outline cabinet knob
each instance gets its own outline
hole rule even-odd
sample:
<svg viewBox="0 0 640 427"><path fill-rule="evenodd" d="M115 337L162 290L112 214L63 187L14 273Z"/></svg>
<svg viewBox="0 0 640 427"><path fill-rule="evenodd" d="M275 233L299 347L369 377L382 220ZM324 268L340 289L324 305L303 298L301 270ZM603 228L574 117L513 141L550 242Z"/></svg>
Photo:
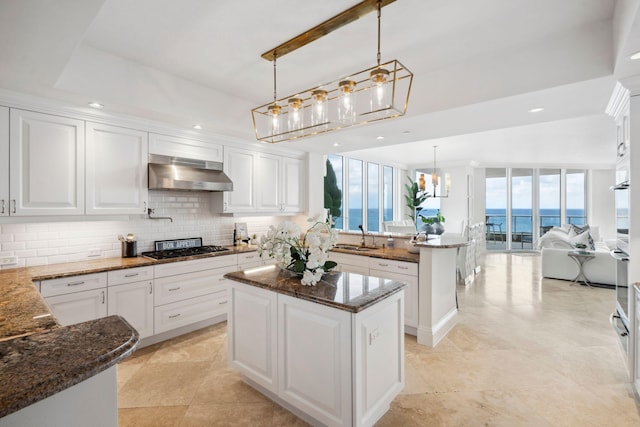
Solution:
<svg viewBox="0 0 640 427"><path fill-rule="evenodd" d="M16 200L14 199L12 200L13 206L13 212L11 213L15 214L16 212Z"/></svg>
<svg viewBox="0 0 640 427"><path fill-rule="evenodd" d="M0 213L3 214L5 213L5 201L6 200L2 199L2 206L1 210L2 209Z"/></svg>
<svg viewBox="0 0 640 427"><path fill-rule="evenodd" d="M105 304L105 292L103 291L101 291L102 298L102 302L100 303Z"/></svg>

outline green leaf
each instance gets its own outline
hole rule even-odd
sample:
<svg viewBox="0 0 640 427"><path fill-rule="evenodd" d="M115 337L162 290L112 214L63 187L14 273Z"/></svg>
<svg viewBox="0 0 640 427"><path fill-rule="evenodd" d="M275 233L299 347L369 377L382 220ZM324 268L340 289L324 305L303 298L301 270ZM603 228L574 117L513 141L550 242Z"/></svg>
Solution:
<svg viewBox="0 0 640 427"><path fill-rule="evenodd" d="M323 268L325 271L329 271L337 266L337 263L333 261L326 261L323 266Z"/></svg>
<svg viewBox="0 0 640 427"><path fill-rule="evenodd" d="M299 273L303 273L305 269L305 262L299 259L295 261L293 265L293 271Z"/></svg>

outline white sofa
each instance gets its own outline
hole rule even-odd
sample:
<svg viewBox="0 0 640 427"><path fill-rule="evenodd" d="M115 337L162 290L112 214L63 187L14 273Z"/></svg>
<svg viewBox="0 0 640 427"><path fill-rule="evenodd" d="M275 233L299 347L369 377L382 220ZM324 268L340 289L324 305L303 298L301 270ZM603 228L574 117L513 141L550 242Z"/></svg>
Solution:
<svg viewBox="0 0 640 427"><path fill-rule="evenodd" d="M568 256L569 252L574 250L573 245L576 237L553 228L538 240L538 247L541 251L541 261L542 277L569 280L573 280L579 273L578 263L572 258ZM600 239L597 226L590 226L590 232L595 248L594 252L595 258L585 262L583 269L585 275L590 282L609 285L616 285L616 260L609 254L610 249L605 242Z"/></svg>

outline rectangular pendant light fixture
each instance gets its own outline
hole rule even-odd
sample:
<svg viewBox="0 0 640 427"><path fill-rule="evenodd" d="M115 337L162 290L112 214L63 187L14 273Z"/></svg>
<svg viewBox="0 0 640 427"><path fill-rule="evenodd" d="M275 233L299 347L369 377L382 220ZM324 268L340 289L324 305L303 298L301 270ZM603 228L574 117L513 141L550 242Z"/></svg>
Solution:
<svg viewBox="0 0 640 427"><path fill-rule="evenodd" d="M274 100L252 110L252 117L257 139L264 142L274 143L301 138L386 119L399 117L405 114L409 98L413 75L399 60L392 60L384 63L380 63L380 8L396 0L366 0L301 34L275 48L264 53L261 57L274 61ZM280 98L276 94L276 59L349 23L374 10L378 10L378 50L377 65L318 86L301 91L295 94Z"/></svg>

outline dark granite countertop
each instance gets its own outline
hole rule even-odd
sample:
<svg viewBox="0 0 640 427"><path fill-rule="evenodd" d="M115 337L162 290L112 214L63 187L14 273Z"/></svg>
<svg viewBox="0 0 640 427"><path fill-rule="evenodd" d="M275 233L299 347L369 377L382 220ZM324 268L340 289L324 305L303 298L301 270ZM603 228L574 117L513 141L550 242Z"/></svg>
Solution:
<svg viewBox="0 0 640 427"><path fill-rule="evenodd" d="M138 344L139 338L137 331L118 315L104 318L65 327L60 327L44 332L0 342L0 377L3 385L0 389L0 417L3 417L81 382L105 370L132 354Z"/></svg>
<svg viewBox="0 0 640 427"><path fill-rule="evenodd" d="M352 245L340 245L331 249L331 251L369 257L410 262L418 263L420 259L419 253L409 253L406 247L388 248L365 248L365 250L359 249L351 249L344 247ZM352 246L357 248L357 244Z"/></svg>
<svg viewBox="0 0 640 427"><path fill-rule="evenodd" d="M254 286L339 309L355 313L364 310L407 286L404 282L367 276L348 272L330 272L325 274L322 280L314 286L305 286L300 283L300 277L296 274L272 265L238 272L227 273L224 277Z"/></svg>
<svg viewBox="0 0 640 427"><path fill-rule="evenodd" d="M76 384L112 366L132 353L139 340L137 332L122 318L114 316L65 327L59 325L33 283L35 281L153 265L164 263L235 254L256 251L255 247L232 247L224 252L160 261L140 257L130 258L107 258L68 263L0 270L0 381L3 385L0 395L0 418Z"/></svg>

